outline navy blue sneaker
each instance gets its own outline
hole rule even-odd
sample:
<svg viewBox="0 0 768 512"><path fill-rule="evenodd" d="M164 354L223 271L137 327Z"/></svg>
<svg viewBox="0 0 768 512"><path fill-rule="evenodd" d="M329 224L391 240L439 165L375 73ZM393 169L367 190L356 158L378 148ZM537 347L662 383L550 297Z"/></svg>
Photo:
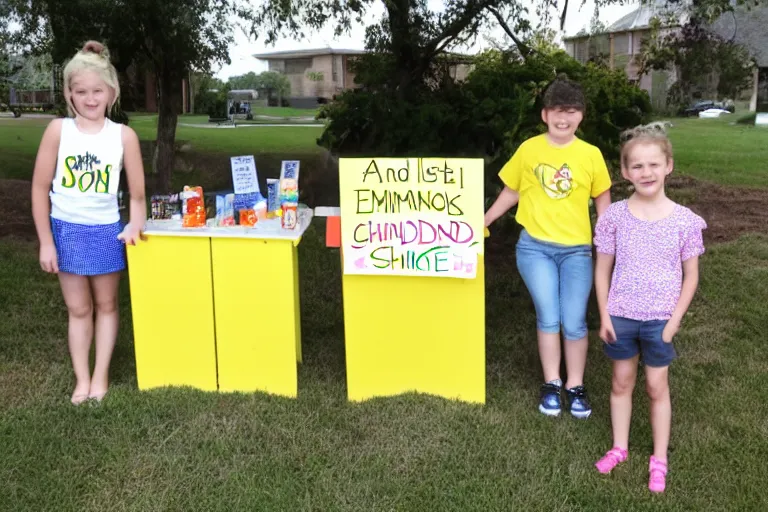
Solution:
<svg viewBox="0 0 768 512"><path fill-rule="evenodd" d="M592 409L584 386L578 386L566 390L566 398L570 412L575 417L581 419L586 419L591 415Z"/></svg>
<svg viewBox="0 0 768 512"><path fill-rule="evenodd" d="M540 396L539 411L548 416L558 416L561 412L561 387L554 383L545 383L541 388Z"/></svg>

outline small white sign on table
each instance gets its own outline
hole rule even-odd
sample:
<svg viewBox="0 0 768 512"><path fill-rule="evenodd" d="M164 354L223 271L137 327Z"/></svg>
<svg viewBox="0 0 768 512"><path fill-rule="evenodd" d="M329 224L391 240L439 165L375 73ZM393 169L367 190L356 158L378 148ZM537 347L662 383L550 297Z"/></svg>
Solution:
<svg viewBox="0 0 768 512"><path fill-rule="evenodd" d="M755 121L755 125L758 126L768 126L768 113L757 113L756 116Z"/></svg>
<svg viewBox="0 0 768 512"><path fill-rule="evenodd" d="M243 156L231 157L231 164L234 190L235 194L248 194L260 192L254 156Z"/></svg>

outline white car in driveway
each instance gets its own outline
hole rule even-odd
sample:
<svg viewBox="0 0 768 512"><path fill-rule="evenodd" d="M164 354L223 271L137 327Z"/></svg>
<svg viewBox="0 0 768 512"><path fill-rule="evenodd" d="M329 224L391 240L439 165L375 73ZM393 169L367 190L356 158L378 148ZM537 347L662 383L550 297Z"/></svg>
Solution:
<svg viewBox="0 0 768 512"><path fill-rule="evenodd" d="M722 109L718 108L711 108L706 110L699 112L699 118L717 118L723 115L732 113L727 110Z"/></svg>

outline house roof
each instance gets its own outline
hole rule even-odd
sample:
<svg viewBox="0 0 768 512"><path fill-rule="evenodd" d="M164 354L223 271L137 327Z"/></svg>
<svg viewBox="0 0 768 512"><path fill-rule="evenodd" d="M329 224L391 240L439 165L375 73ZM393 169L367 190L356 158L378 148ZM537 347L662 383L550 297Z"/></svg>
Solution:
<svg viewBox="0 0 768 512"><path fill-rule="evenodd" d="M329 47L324 48L306 49L269 52L253 54L253 57L263 60L278 59L285 59L308 58L324 55L358 55L366 53L364 50L350 49L336 49Z"/></svg>
<svg viewBox="0 0 768 512"><path fill-rule="evenodd" d="M667 0L653 0L647 3L643 2L637 9L625 15L607 27L601 34L609 34L634 31L648 29L653 18L659 18L665 26L679 26L687 22L688 16L686 10L685 1L673 7L668 4ZM590 37L597 34L583 34L563 38L566 40L572 40Z"/></svg>

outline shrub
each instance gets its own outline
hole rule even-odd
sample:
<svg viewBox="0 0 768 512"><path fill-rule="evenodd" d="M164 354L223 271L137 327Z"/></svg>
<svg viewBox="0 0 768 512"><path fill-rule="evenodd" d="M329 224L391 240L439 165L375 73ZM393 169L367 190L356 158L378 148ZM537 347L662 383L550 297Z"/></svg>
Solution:
<svg viewBox="0 0 768 512"><path fill-rule="evenodd" d="M436 75L429 85L415 89L407 98L402 98L394 88L373 83L360 89L344 92L332 103L322 108L320 117L330 120L318 143L333 152L347 156L419 156L428 155L484 157L489 164L491 174L503 164L524 140L546 130L541 118L541 94L548 83L560 73L581 83L587 97L587 111L578 136L600 148L609 162L618 161L619 134L622 130L647 121L651 110L649 95L630 82L623 71L615 71L592 63L582 65L561 51L545 55L538 54L524 60L492 51L478 56L475 68L466 81L461 83ZM375 82L371 73L363 76Z"/></svg>

